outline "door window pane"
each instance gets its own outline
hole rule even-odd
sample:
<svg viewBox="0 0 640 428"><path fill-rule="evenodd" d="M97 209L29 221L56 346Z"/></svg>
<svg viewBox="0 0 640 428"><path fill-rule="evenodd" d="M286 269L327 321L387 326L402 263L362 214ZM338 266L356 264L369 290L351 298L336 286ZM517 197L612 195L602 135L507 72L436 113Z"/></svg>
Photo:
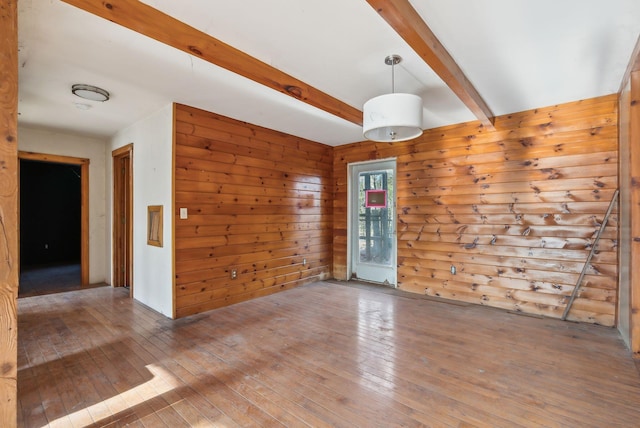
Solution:
<svg viewBox="0 0 640 428"><path fill-rule="evenodd" d="M359 220L358 224L359 238L358 242L359 254L359 262L368 263L390 266L392 262L392 245L394 221L394 214L392 196L394 190L389 188L393 182L393 169L373 172L364 172L359 174ZM368 190L385 190L386 204L381 204L377 198L374 203L370 202L380 196L383 192L369 192L369 203L367 203L367 194Z"/></svg>

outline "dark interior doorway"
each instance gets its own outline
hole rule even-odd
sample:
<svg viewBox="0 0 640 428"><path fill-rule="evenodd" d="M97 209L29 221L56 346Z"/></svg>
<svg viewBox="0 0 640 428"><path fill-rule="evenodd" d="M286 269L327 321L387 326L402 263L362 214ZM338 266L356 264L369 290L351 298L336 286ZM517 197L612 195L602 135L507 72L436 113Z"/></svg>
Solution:
<svg viewBox="0 0 640 428"><path fill-rule="evenodd" d="M79 165L20 159L20 285L19 292L20 296L26 295L43 294L81 288L81 207L82 199L81 176L82 170Z"/></svg>

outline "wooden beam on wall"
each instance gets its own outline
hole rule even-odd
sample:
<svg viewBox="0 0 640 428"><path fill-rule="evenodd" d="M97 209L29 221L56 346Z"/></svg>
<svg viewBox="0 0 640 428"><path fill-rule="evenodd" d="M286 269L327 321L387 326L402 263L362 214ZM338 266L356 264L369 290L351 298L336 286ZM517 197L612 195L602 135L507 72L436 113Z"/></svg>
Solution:
<svg viewBox="0 0 640 428"><path fill-rule="evenodd" d="M631 73L636 71L640 71L640 35L637 40L628 65L622 80L620 88L618 92L621 93L624 91L631 77Z"/></svg>
<svg viewBox="0 0 640 428"><path fill-rule="evenodd" d="M491 110L448 52L408 0L366 0L412 48L450 88L488 130L494 130L494 116Z"/></svg>
<svg viewBox="0 0 640 428"><path fill-rule="evenodd" d="M361 111L261 61L221 41L139 1L133 0L61 0L74 6L192 55L261 84L358 125L362 125L362 115Z"/></svg>
<svg viewBox="0 0 640 428"><path fill-rule="evenodd" d="M635 358L640 358L640 199L640 150L635 143L640 137L640 38L639 36L622 79L619 94L620 129L619 138L619 181L621 200L620 204L621 226L619 242L620 260L620 278L619 291L620 295L618 327Z"/></svg>
<svg viewBox="0 0 640 428"><path fill-rule="evenodd" d="M17 223L18 192L17 121L18 91L18 52L17 29L17 0L5 0L0 3L0 83L0 184L0 259L0 426L11 427L17 425L17 305L18 283L18 250Z"/></svg>
<svg viewBox="0 0 640 428"><path fill-rule="evenodd" d="M634 143L640 139L640 70L630 73L631 85L629 120L629 163L630 177L620 179L630 180L630 204L631 248L629 272L630 282L630 307L629 311L630 317L630 346L635 358L640 358L640 147Z"/></svg>

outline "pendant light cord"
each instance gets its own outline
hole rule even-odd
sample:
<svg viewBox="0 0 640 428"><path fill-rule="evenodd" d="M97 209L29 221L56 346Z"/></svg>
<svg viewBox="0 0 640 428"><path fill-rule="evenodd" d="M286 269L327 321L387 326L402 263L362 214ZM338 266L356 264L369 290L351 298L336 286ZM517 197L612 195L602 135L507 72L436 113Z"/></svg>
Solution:
<svg viewBox="0 0 640 428"><path fill-rule="evenodd" d="M395 61L392 61L391 68L392 66L392 93L395 93L395 72L394 74L395 66Z"/></svg>
<svg viewBox="0 0 640 428"><path fill-rule="evenodd" d="M385 64L390 65L392 68L392 83L391 94L395 93L395 65L400 63L403 59L398 55L390 55L385 58Z"/></svg>

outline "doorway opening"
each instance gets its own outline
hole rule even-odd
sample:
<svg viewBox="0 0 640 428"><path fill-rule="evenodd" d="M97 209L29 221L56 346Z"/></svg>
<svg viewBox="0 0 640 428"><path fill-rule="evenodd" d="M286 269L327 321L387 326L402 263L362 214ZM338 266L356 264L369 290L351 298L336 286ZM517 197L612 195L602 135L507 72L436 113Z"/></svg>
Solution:
<svg viewBox="0 0 640 428"><path fill-rule="evenodd" d="M356 279L397 287L397 265L396 218L395 206L396 202L396 160L390 160L359 163L349 165L349 213L350 217L349 226L349 278Z"/></svg>
<svg viewBox="0 0 640 428"><path fill-rule="evenodd" d="M88 191L88 159L24 152L19 152L20 195L19 218L20 252L19 260L20 266L19 297L80 289L89 284Z"/></svg>
<svg viewBox="0 0 640 428"><path fill-rule="evenodd" d="M113 165L113 198L114 202L113 209L113 272L112 287L129 287L129 294L133 297L133 158L133 144L112 151Z"/></svg>

